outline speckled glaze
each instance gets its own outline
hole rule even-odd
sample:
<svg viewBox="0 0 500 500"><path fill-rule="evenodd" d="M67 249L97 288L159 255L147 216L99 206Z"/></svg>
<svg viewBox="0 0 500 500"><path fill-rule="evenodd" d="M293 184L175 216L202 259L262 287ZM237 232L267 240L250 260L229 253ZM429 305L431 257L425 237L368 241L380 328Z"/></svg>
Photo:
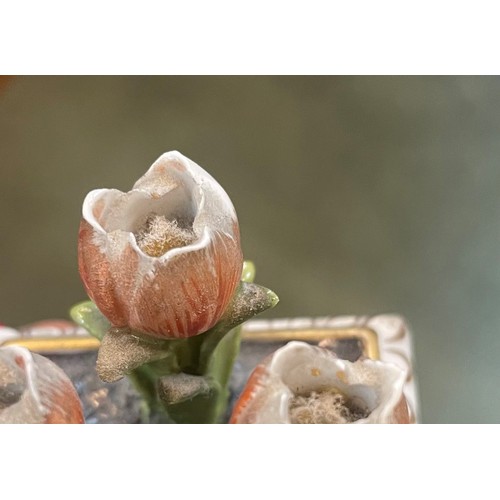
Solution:
<svg viewBox="0 0 500 500"><path fill-rule="evenodd" d="M405 373L397 366L379 361L368 359L351 362L339 359L329 350L302 342L290 342L265 360L255 368L234 408L230 422L238 424L251 423L275 423L286 424L290 423L289 404L294 395L334 388L368 411L368 415L352 423L358 424L371 423L385 424L396 423L409 423L409 415L406 400L403 394L405 379Z"/></svg>
<svg viewBox="0 0 500 500"><path fill-rule="evenodd" d="M84 423L82 407L76 391L68 377L57 365L42 356L32 353L27 349L16 346L0 347L0 424L26 424L41 423L45 424L74 423Z"/></svg>
<svg viewBox="0 0 500 500"><path fill-rule="evenodd" d="M165 338L182 338L194 336L210 329L220 319L233 295L240 278L243 260L236 212L228 196L219 184L203 169L176 151L163 154L135 184L132 190L126 193L113 189L99 189L88 193L83 205L83 218L80 226L78 252L80 274L87 292L100 310L115 327L128 327L156 337ZM157 258L144 253L138 245L135 234L151 214L158 214L170 220L180 221L194 233L195 239L184 246L173 248Z"/></svg>

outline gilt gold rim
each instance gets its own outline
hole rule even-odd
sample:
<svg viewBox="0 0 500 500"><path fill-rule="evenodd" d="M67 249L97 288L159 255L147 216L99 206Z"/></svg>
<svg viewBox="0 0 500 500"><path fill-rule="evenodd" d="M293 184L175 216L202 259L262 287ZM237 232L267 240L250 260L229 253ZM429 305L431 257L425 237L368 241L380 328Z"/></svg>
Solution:
<svg viewBox="0 0 500 500"><path fill-rule="evenodd" d="M358 338L363 343L365 355L372 359L379 359L380 356L376 332L367 328L331 328L329 329L291 329L252 331L243 331L242 340L246 342L275 342L306 341L318 343L323 340L330 339ZM11 339L5 342L3 346L13 345L25 347L36 353L45 354L98 349L100 342L94 337L48 337Z"/></svg>
<svg viewBox="0 0 500 500"><path fill-rule="evenodd" d="M377 338L377 334L372 330L368 328L349 328L341 329L332 328L328 329L302 329L292 330L288 329L278 330L268 330L256 332L243 332L242 338L246 341L271 342L307 341L318 343L324 340L330 339L334 340L346 338L357 338L362 341L364 348L364 354L371 359L379 359L380 355Z"/></svg>

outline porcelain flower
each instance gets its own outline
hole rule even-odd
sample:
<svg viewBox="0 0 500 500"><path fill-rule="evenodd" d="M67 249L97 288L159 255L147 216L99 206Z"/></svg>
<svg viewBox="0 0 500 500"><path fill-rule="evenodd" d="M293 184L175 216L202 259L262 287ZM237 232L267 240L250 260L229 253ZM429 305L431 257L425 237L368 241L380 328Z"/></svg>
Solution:
<svg viewBox="0 0 500 500"><path fill-rule="evenodd" d="M394 365L368 359L351 362L337 358L332 351L302 342L290 342L267 359L254 370L233 411L230 423L357 423L409 423L407 404L403 394L405 373Z"/></svg>
<svg viewBox="0 0 500 500"><path fill-rule="evenodd" d="M100 310L115 327L128 327L160 338L186 338L205 332L216 324L223 314L231 299L240 280L243 262L237 217L229 197L219 184L202 168L178 152L170 152L162 155L136 183L131 191L125 193L114 189L100 189L90 192L85 199L79 237L79 271L87 292Z"/></svg>
<svg viewBox="0 0 500 500"><path fill-rule="evenodd" d="M9 423L43 423L47 424L68 423L84 423L82 408L77 393L68 377L57 365L42 356L32 353L27 349L15 346L0 347L0 424Z"/></svg>

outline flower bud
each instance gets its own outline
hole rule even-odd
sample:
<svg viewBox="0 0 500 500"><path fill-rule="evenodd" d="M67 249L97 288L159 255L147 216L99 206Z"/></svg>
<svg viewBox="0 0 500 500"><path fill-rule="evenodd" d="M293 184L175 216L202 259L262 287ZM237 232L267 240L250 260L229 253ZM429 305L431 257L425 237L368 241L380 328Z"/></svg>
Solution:
<svg viewBox="0 0 500 500"><path fill-rule="evenodd" d="M101 311L115 327L126 327L161 338L186 338L205 332L219 321L230 301L240 280L243 262L237 217L229 197L218 183L202 168L178 152L171 152L163 154L136 183L131 191L124 193L114 189L100 189L90 192L85 199L79 237L79 271L87 293Z"/></svg>
<svg viewBox="0 0 500 500"><path fill-rule="evenodd" d="M255 369L235 406L230 423L315 423L409 423L408 409L403 392L405 373L394 365L370 359L365 359L351 362L337 358L332 351L302 342L291 342L278 350Z"/></svg>
<svg viewBox="0 0 500 500"><path fill-rule="evenodd" d="M0 347L0 423L43 423L47 424L68 423L84 423L81 403L71 382L62 369L46 358L35 353L31 353L28 349L16 346Z"/></svg>

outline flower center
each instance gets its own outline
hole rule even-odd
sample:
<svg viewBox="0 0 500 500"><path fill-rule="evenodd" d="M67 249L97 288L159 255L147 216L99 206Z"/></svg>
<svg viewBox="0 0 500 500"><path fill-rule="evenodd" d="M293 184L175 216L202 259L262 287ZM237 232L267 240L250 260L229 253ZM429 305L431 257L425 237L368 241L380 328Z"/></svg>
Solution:
<svg viewBox="0 0 500 500"><path fill-rule="evenodd" d="M193 230L179 227L177 220L169 220L164 216L153 213L147 217L145 222L135 234L136 240L139 247L146 254L153 257L158 257L164 254L169 250L173 248L186 246L195 240L196 236Z"/></svg>
<svg viewBox="0 0 500 500"><path fill-rule="evenodd" d="M296 395L291 399L289 407L289 414L291 423L302 424L343 424L350 423L368 416L370 412L352 404L345 395L334 389L327 389L322 391L312 391L308 394L304 395Z"/></svg>

